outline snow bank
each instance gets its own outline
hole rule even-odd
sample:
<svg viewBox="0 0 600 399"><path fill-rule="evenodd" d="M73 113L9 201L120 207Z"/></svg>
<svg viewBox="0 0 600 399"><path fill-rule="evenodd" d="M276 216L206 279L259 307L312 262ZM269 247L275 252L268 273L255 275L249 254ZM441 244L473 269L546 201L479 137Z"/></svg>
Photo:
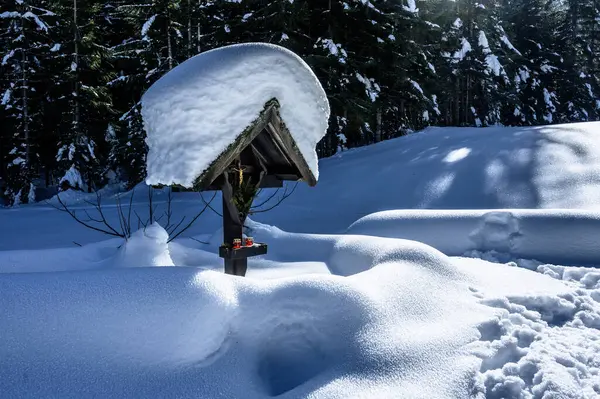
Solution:
<svg viewBox="0 0 600 399"><path fill-rule="evenodd" d="M600 210L600 200L600 122L552 126L507 128L430 128L423 132L369 146L350 150L320 161L320 183L313 189L300 184L292 195L276 208L252 217L258 222L276 226L286 231L308 233L341 233L360 218L379 211L402 209L554 209L559 208ZM73 247L73 241L83 244L105 240L105 236L78 225L66 215L42 204L0 210L0 225L12 226L10 234L0 240L0 250ZM174 193L173 217L194 216L201 202L197 193ZM197 223L182 236L186 237L214 233L222 224L221 218L209 211L200 217ZM147 190L140 187L134 199L135 210L142 216L147 215ZM115 199L102 196L109 221L118 226ZM166 209L166 194L157 192L154 199L158 215ZM272 190L263 190L256 203L264 201L272 194ZM220 212L221 200L218 195L211 204ZM277 202L280 193L264 207ZM86 209L94 215L92 206Z"/></svg>
<svg viewBox="0 0 600 399"><path fill-rule="evenodd" d="M131 389L136 382L154 377L159 378L158 371L169 365L190 366L207 359L221 348L229 330L237 299L228 284L221 284L216 274L197 279L193 270L169 269L169 273L160 273L163 268L77 273L57 273L5 275L1 278L3 318L0 351L2 374L0 389L6 396L52 396L69 397L94 396L112 397L119 396L152 396L150 390L137 392ZM178 375L173 375L172 383L177 381Z"/></svg>
<svg viewBox="0 0 600 399"><path fill-rule="evenodd" d="M89 270L101 268L105 265L104 261L108 258L112 257L116 253L116 249L121 243L121 239L113 239L90 245L79 247L73 245L69 248L62 248L31 250L0 251L0 273L26 273L49 272L76 271Z"/></svg>
<svg viewBox="0 0 600 399"><path fill-rule="evenodd" d="M97 193L101 196L104 201L110 198L115 198L120 193L124 192L124 185L120 183L118 184L109 184L96 192L90 193L81 190L69 189L60 192L56 195L47 200L47 202L55 206L60 206L57 196L60 196L60 200L65 204L69 206L83 203L87 201L94 203L97 201Z"/></svg>
<svg viewBox="0 0 600 399"><path fill-rule="evenodd" d="M177 184L190 187L198 176L257 118L267 102L276 97L281 106L280 113L314 175L318 178L318 167L315 146L325 134L328 125L329 107L325 92L307 64L289 50L271 44L251 43L224 47L200 54L184 62L159 79L142 97L142 111L149 149L147 160L147 184Z"/></svg>
<svg viewBox="0 0 600 399"><path fill-rule="evenodd" d="M87 396L120 397L127 396L332 398L363 397L395 397L464 398L469 396L523 398L544 394L566 397L593 398L598 386L600 287L593 270L554 267L552 275L467 258L449 258L424 243L364 236L339 236L327 265L336 275L311 275L268 280L244 279L192 268L142 268L63 273L0 275L0 307L3 311L0 346L1 390L7 397L44 396L76 397ZM266 226L255 225L260 234L272 234ZM148 230L162 242L160 227ZM292 240L292 235L281 232L282 239ZM142 243L150 239L139 234ZM325 254L319 249L315 258Z"/></svg>
<svg viewBox="0 0 600 399"><path fill-rule="evenodd" d="M379 212L360 219L349 227L348 233L415 240L428 244L448 255L459 256L471 251L488 252L492 251L514 257L565 264L600 265L600 212L575 210L514 210L403 210Z"/></svg>
<svg viewBox="0 0 600 399"><path fill-rule="evenodd" d="M422 268L426 268L431 272L441 276L450 277L455 277L454 268L446 256L427 245L412 241L380 238L375 240L371 237L350 235L351 236L341 236L334 247L328 265L333 274L346 276L356 274L372 268L380 264L392 262L399 265L404 263L417 264Z"/></svg>
<svg viewBox="0 0 600 399"><path fill-rule="evenodd" d="M32 250L0 251L0 273L28 273L74 271L102 269L140 267L175 266L171 256L171 250L167 244L168 234L161 226L156 223L137 231L126 241L120 238L114 238L93 244L63 248ZM206 258L212 255L212 262L207 264L221 265L216 255L202 251ZM182 260L182 250L177 248L178 260ZM207 263L201 263L194 266L203 266Z"/></svg>

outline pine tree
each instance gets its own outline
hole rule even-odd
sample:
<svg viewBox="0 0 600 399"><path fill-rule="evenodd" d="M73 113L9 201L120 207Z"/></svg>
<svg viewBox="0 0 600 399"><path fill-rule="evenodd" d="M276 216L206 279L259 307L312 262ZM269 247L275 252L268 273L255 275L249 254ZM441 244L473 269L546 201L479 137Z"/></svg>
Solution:
<svg viewBox="0 0 600 399"><path fill-rule="evenodd" d="M429 125L531 125L599 119L600 115L600 0L396 0L297 1L227 0L196 1L192 0L113 0L105 3L98 0L8 0L0 4L0 157L0 184L11 202L27 202L32 184L52 184L67 180L89 191L102 185L108 172L116 172L115 178L131 187L144 179L146 149L140 99L147 88L178 64L203 51L235 43L257 41L283 45L301 56L311 67L327 92L332 110L329 131L318 147L319 156L328 156L346 148L378 142Z"/></svg>
<svg viewBox="0 0 600 399"><path fill-rule="evenodd" d="M120 98L119 106L120 116L114 119L108 130L105 140L109 146L108 169L112 170L130 187L140 182L145 175L146 137L141 116L141 105L140 100L145 90L163 75L190 56L195 54L201 48L198 34L194 35L194 24L198 32L201 21L193 19L200 15L200 3L166 1L162 0L149 3L138 3L124 2L116 4L111 14L113 19L118 21L123 40L112 47L116 64L120 67L118 76L109 83L113 96ZM188 13L186 24L180 23L186 13ZM192 4L198 7L191 8Z"/></svg>
<svg viewBox="0 0 600 399"><path fill-rule="evenodd" d="M576 0L568 0L567 8L563 14L563 18L559 36L557 41L560 46L565 49L564 62L560 71L559 82L559 122L584 121L598 119L597 98L593 90L596 78L586 71L589 70L591 54L586 30L588 25L584 22L590 17L586 14L591 10L586 5L586 1Z"/></svg>
<svg viewBox="0 0 600 399"><path fill-rule="evenodd" d="M58 62L60 69L54 94L56 107L61 110L61 120L57 125L59 137L58 149L56 155L59 171L65 173L60 180L61 184L68 182L72 187L76 182L80 189L90 191L102 182L103 160L101 156L103 152L101 147L112 109L111 99L106 85L113 75L109 68L110 49L102 44L101 26L100 22L103 3L95 0L73 0L56 6L62 22L61 47Z"/></svg>
<svg viewBox="0 0 600 399"><path fill-rule="evenodd" d="M378 8L387 18L377 39L379 46L373 60L381 83L380 102L376 111L376 117L382 116L380 131L376 137L385 139L397 136L407 131L416 130L432 123L437 117L439 113L436 103L437 96L434 91L437 85L432 83L436 80L437 72L432 62L436 51L427 45L426 38L429 38L435 26L424 19L415 1L409 0L401 4L393 4L383 1L376 3Z"/></svg>
<svg viewBox="0 0 600 399"><path fill-rule="evenodd" d="M145 132L141 115L141 104L138 102L115 123L109 126L105 137L110 148L108 158L109 169L115 172L119 180L126 183L127 188L131 188L144 179L146 173L145 164L147 152L147 147L145 141Z"/></svg>
<svg viewBox="0 0 600 399"><path fill-rule="evenodd" d="M428 29L422 34L422 39L426 43L425 47L429 56L428 68L435 74L435 78L426 83L434 94L432 96L433 109L437 117L437 123L444 125L455 125L459 123L456 115L460 114L457 101L459 97L457 92L458 80L457 74L456 61L453 57L457 47L461 44L458 30L462 25L462 20L456 16L456 4L443 0L433 0L419 3L419 8L423 18L423 22Z"/></svg>
<svg viewBox="0 0 600 399"><path fill-rule="evenodd" d="M557 94L557 75L562 63L562 58L556 45L554 36L557 28L555 10L551 0L516 0L511 2L505 13L511 33L511 38L504 36L503 41L505 45L516 53L516 63L510 70L510 74L515 86L515 96L516 100L514 104L507 104L507 111L505 117L507 124L516 125L535 125L555 122L558 103Z"/></svg>
<svg viewBox="0 0 600 399"><path fill-rule="evenodd" d="M600 0L584 0L582 7L582 32L585 43L585 73L589 79L590 86L588 91L591 96L595 98L596 102L595 106L596 114L596 118L600 118L600 26Z"/></svg>
<svg viewBox="0 0 600 399"><path fill-rule="evenodd" d="M45 57L49 49L48 34L53 22L54 14L45 8L46 4L42 1L23 1L5 2L0 10L0 21L2 29L0 40L2 47L2 69L4 78L0 83L1 103L6 125L11 131L3 134L3 140L6 144L3 160L6 170L6 186L3 194L11 204L18 203L25 203L34 198L30 191L39 167L37 147L37 140L42 133L40 113L40 105L43 100L39 85L44 78L44 67Z"/></svg>

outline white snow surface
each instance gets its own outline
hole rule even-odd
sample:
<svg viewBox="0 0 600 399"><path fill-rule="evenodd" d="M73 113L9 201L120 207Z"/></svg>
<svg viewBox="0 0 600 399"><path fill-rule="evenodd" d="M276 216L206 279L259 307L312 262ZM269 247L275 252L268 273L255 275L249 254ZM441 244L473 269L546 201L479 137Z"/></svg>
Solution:
<svg viewBox="0 0 600 399"><path fill-rule="evenodd" d="M156 222L144 228L142 228L133 233L126 243L120 247L114 257L108 260L107 263L111 267L121 268L128 267L175 266L171 258L169 248L167 242L169 238L167 231Z"/></svg>
<svg viewBox="0 0 600 399"><path fill-rule="evenodd" d="M482 29L480 32L479 30L478 43L480 47L482 47L484 53L488 53L491 52L487 38L484 31Z"/></svg>
<svg viewBox="0 0 600 399"><path fill-rule="evenodd" d="M156 18L157 15L152 15L143 25L141 31L141 36L145 39Z"/></svg>
<svg viewBox="0 0 600 399"><path fill-rule="evenodd" d="M355 235L325 236L284 233L277 228L250 222L253 235L272 243L279 261L252 260L250 277L242 279L192 267L113 269L111 263L96 265L98 270L61 273L12 273L0 275L0 304L3 314L0 366L4 370L0 390L9 397L82 396L141 397L360 398L420 397L427 398L503 397L507 398L560 397L593 398L597 392L599 366L600 274L594 269L539 265L536 273L511 262L504 265L477 259L451 258L424 244L413 241ZM176 244L168 255L180 265L207 262L219 270L210 253ZM123 249L134 243L138 250L126 261L136 265L141 250L155 250L153 239L125 242ZM327 267L302 276L289 260L322 263ZM156 225L154 237L162 235Z"/></svg>
<svg viewBox="0 0 600 399"><path fill-rule="evenodd" d="M251 43L228 46L202 53L182 63L158 80L142 97L142 111L149 149L147 160L147 184L178 184L188 187L192 186L194 181L259 115L268 101L275 97L281 105L281 116L314 175L318 178L318 166L315 146L325 134L328 125L329 107L326 95L318 80L304 61L290 51L278 46L260 43Z"/></svg>
<svg viewBox="0 0 600 399"><path fill-rule="evenodd" d="M356 220L376 212L401 209L446 210L542 209L549 218L559 209L600 211L600 122L535 127L429 128L422 132L364 147L344 151L330 158L320 160L321 175L319 184L312 188L300 183L294 193L279 206L268 212L254 215L255 221L276 226L288 231L308 233L344 233ZM0 225L11 226L11 231L0 238L0 251L73 247L73 240L82 245L106 239L102 234L84 228L42 202L32 207L0 210ZM174 199L174 219L196 214L199 198L197 193L176 193ZM182 237L212 234L222 225L220 217L208 211ZM94 216L96 212L83 200L96 201L95 194L67 191L60 195L82 215L86 209ZM118 226L115 197L116 187L101 191L106 216L111 223ZM141 184L134 192L133 208L144 218L147 213L147 187ZM166 191L156 191L154 202L159 215L166 210ZM267 199L274 191L264 190L257 199L257 204ZM221 198L218 194L211 204L220 212ZM282 193L281 189L267 206L274 204ZM120 202L128 205L129 199L126 195ZM208 201L212 196L206 192L203 197ZM31 240L33 230L36 238Z"/></svg>
<svg viewBox="0 0 600 399"><path fill-rule="evenodd" d="M412 13L417 13L419 10L416 5L416 4L415 0L407 0L407 6L404 5L402 6L405 11Z"/></svg>
<svg viewBox="0 0 600 399"><path fill-rule="evenodd" d="M506 46L517 54L520 55L522 55L520 51L519 50L515 48L506 35L502 35L500 38L500 39Z"/></svg>
<svg viewBox="0 0 600 399"><path fill-rule="evenodd" d="M428 244L449 255L460 256L471 251L488 252L492 251L503 255L505 259L514 258L536 259L542 261L596 265L600 264L600 248L597 244L600 239L600 212L575 210L555 210L551 212L544 210L535 210L511 209L509 210L398 210L375 213L360 219L349 227L348 233L414 240ZM453 234L431 234L432 231L451 231ZM567 231L570 239L564 239Z"/></svg>
<svg viewBox="0 0 600 399"><path fill-rule="evenodd" d="M487 67L486 69L488 73L492 73L496 76L501 76L499 75L504 74L504 70L498 59L498 57L491 51L488 40L483 30L480 30L478 38L478 45L482 48L482 52L486 55L486 61Z"/></svg>
<svg viewBox="0 0 600 399"><path fill-rule="evenodd" d="M598 175L600 160L600 123L588 123L531 128L438 128L368 147L351 150L321 161L322 182L314 189L302 187L271 213L252 215L245 233L270 246L268 255L250 259L247 278L224 276L216 248L221 244L220 217L204 214L186 236L170 243L161 220L137 231L128 241L97 235L44 203L0 210L0 225L5 227L0 244L0 391L3 397L28 397L341 398L476 398L480 399L597 398L600 393L600 186ZM173 200L173 220L194 216L201 204L197 193L175 193ZM94 201L96 195L69 191L62 197L77 214L98 217L86 200ZM105 217L117 224L116 186L102 190ZM143 218L148 207L147 187L140 185L131 194L132 207ZM166 209L167 190L155 190L153 201L157 215ZM129 193L119 197L128 214Z"/></svg>

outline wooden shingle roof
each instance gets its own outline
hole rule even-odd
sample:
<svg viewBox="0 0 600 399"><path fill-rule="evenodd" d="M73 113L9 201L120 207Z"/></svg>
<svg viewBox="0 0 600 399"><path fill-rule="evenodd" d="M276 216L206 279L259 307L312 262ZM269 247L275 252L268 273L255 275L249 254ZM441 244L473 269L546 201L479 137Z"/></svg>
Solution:
<svg viewBox="0 0 600 399"><path fill-rule="evenodd" d="M229 171L234 163L239 162L247 173L265 171L267 177L263 183L263 187L281 186L283 181L304 181L311 186L315 186L317 181L280 115L279 108L279 102L274 98L267 102L263 110L253 123L237 136L235 140L210 165L194 182L194 190L201 191L219 189L221 184L219 180L224 173Z"/></svg>

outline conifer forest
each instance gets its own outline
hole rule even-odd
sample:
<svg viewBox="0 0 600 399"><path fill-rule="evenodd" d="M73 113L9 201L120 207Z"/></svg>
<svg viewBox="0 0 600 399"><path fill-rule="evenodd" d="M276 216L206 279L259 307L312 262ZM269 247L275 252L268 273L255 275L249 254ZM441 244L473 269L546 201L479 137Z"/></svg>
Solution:
<svg viewBox="0 0 600 399"><path fill-rule="evenodd" d="M140 112L142 93L166 72L199 53L230 44L246 42L266 42L284 46L301 56L317 75L329 97L332 109L328 133L316 149L322 158L344 150L408 134L428 126L524 126L598 120L600 115L600 0L229 0L2 0L0 7L0 192L5 204L33 202L40 188L59 187L66 181L90 192L110 183L121 182L131 188L145 177L145 134Z"/></svg>

